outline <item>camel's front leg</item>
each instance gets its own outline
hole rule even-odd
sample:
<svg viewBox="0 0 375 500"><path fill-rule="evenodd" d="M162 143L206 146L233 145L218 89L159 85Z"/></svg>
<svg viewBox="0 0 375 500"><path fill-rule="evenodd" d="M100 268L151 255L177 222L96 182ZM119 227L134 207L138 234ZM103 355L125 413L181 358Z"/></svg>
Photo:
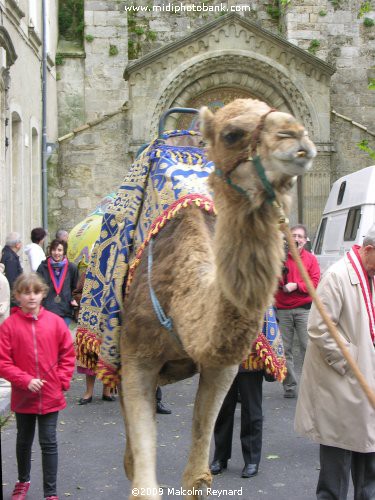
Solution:
<svg viewBox="0 0 375 500"><path fill-rule="evenodd" d="M155 395L157 376L160 366L153 360L147 359L127 358L122 360L122 399L125 422L128 439L125 461L129 478L132 482L132 491L129 500L160 500L161 496L156 477L156 433L155 410Z"/></svg>
<svg viewBox="0 0 375 500"><path fill-rule="evenodd" d="M202 367L201 372L198 390L195 402L193 418L192 441L189 459L183 475L183 488L194 492L186 496L186 500L200 500L207 497L207 488L211 486L212 477L209 468L209 450L211 437L216 419L223 401L229 389L238 370L238 366L222 368L208 368Z"/></svg>

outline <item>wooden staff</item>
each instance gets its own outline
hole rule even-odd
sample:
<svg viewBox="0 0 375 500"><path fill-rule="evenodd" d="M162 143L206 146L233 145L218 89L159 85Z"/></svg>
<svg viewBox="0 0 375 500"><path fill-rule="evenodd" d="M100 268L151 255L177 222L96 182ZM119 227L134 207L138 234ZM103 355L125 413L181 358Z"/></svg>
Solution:
<svg viewBox="0 0 375 500"><path fill-rule="evenodd" d="M338 345L342 353L363 390L373 408L375 408L375 394L368 384L357 364L344 344L333 322L326 312L322 302L318 296L310 278L303 264L296 247L295 242L288 226L285 223L282 228L287 238L289 249L293 258L306 285L308 291L313 300L314 303L327 326L330 333Z"/></svg>

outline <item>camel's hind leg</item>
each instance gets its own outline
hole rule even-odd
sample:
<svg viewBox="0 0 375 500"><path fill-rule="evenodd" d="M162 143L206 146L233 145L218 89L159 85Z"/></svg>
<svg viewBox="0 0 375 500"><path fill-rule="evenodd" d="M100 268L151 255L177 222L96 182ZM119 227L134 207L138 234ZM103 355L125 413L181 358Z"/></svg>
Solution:
<svg viewBox="0 0 375 500"><path fill-rule="evenodd" d="M124 461L126 473L132 482L132 493L128 499L132 500L161 500L156 477L156 433L155 410L155 394L157 375L160 368L155 361L127 358L122 360L122 400L128 442Z"/></svg>
<svg viewBox="0 0 375 500"><path fill-rule="evenodd" d="M215 422L222 403L229 389L238 370L238 366L214 369L202 367L197 395L194 408L191 449L188 464L185 469L183 477L183 489L192 491L192 494L186 496L186 500L202 500L207 497L207 490L211 485L212 477L209 468L209 448Z"/></svg>

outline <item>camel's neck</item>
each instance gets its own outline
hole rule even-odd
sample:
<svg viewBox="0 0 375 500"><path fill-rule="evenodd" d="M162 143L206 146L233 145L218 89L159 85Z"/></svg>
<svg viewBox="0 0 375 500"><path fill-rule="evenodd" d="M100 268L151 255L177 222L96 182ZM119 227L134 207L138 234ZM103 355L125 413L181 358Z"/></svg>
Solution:
<svg viewBox="0 0 375 500"><path fill-rule="evenodd" d="M218 214L215 228L214 249L216 265L214 281L211 288L217 305L216 316L216 328L210 334L210 348L218 354L222 353L225 359L225 351L231 348L235 359L242 353L249 352L252 342L260 332L264 313L273 300L284 256L281 231L279 230L277 214L274 208L268 203L250 212L247 200L237 196L235 204L231 193L229 193L230 200L224 196L217 197L220 201L217 205Z"/></svg>
<svg viewBox="0 0 375 500"><path fill-rule="evenodd" d="M219 287L224 296L244 314L255 309L263 309L266 302L266 307L271 303L280 272L283 255L281 241L282 237L278 224L277 214L274 208L267 204L263 204L259 209L249 213L246 209L246 203L235 205L221 201L222 207L218 207L218 213L214 243Z"/></svg>
<svg viewBox="0 0 375 500"><path fill-rule="evenodd" d="M249 209L249 203L225 185L225 191L216 197L217 214L214 232L205 221L206 217L201 211L187 210L181 222L173 232L173 241L177 241L176 256L178 280L183 284L180 289L173 292L172 308L179 320L178 327L190 332L184 339L190 355L196 363L205 362L209 359L216 365L221 364L225 365L239 363L244 355L250 351L252 343L260 332L265 311L272 302L277 283L283 257L282 235L278 228L277 216L270 205ZM190 253L178 251L179 248L188 248L194 240L198 243Z"/></svg>

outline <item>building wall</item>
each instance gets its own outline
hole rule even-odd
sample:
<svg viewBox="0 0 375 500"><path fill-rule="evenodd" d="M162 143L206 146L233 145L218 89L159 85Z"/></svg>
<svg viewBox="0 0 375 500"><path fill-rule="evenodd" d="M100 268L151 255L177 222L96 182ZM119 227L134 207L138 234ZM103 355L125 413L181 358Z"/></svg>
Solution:
<svg viewBox="0 0 375 500"><path fill-rule="evenodd" d="M375 27L365 27L364 22L365 17L375 20L375 2L367 2L371 10L361 15L361 7L366 3L361 0L341 0L335 10L332 2L325 0L293 0L284 18L287 36L290 41L307 50L313 40L320 42L315 55L336 67L331 83L331 109L374 131L373 121L375 106L375 92L369 89L368 85L375 59ZM332 114L331 119L332 139L335 149L332 159L331 167L332 181L343 175L368 166L374 162L357 147L357 143L367 138L375 149L374 135L369 135L362 129Z"/></svg>
<svg viewBox="0 0 375 500"><path fill-rule="evenodd" d="M6 82L0 82L1 94L1 112L2 134L0 154L1 202L0 211L0 244L4 245L6 234L12 231L20 232L24 243L29 243L31 228L42 225L41 200L41 149L42 127L41 37L42 23L41 2L36 3L31 0L9 1L2 0L0 4L2 12L3 28L11 41L17 57L12 65L10 58L4 61L3 74L6 78ZM49 61L47 81L48 102L47 127L47 142L57 142L57 101L54 64L57 35L57 1L48 1L48 35ZM8 146L4 148L5 140Z"/></svg>
<svg viewBox="0 0 375 500"><path fill-rule="evenodd" d="M299 190L305 204L298 217L308 223L310 232L313 237L332 182L341 175L370 165L373 161L356 146L358 142L366 138L375 149L374 137L363 128L371 130L375 105L374 92L367 88L375 53L375 29L363 25L363 17L375 18L374 2L370 2L370 11L359 17L362 0L342 0L334 3L329 0L292 0L287 7L277 12L278 2L228 0L223 2L212 0L205 2L191 0L180 4L213 7L224 4L228 9L235 8L238 14L272 33L313 54L319 59L334 66L336 71L331 78L328 91L325 85L319 86L313 72L302 77L295 71L293 55L287 53L283 56L290 71L290 78L304 95L307 103L313 94L316 128L310 132L318 143L319 155L312 174L304 179ZM124 137L106 136L113 148L125 145L122 168L125 168L141 143L150 140L155 130L156 115L171 103L165 98L166 81L175 86L176 95L168 94L173 102L180 102L177 95L184 96L187 60L193 55L181 47L180 68L175 65L166 57L159 70L146 65L138 76L127 82L122 79L122 71L136 61L142 61L156 50L163 50L166 45L200 29L222 15L216 11L196 11L172 12L166 10L173 2L138 0L131 3L120 0L118 2L86 1L85 34L93 37L92 42L85 41L85 59L69 63L71 74L80 75L75 84L73 78L62 78L58 85L72 85L71 94L80 95L84 104L84 118L82 125L90 123L119 107L124 99L129 101L124 114L127 127L122 132ZM53 200L56 217L61 216L72 228L79 220L78 213ZM74 154L90 157L92 172L100 166L96 158L101 156L102 144L76 150ZM70 111L76 134L88 135L92 132L79 127L76 108ZM119 181L112 172L118 172L118 165L110 164L107 168L109 185ZM197 74L197 82L190 81L189 97L193 98L192 91L201 92L202 81ZM231 32L222 34L221 48L225 52L231 45ZM270 90L279 83L271 72L265 84ZM120 48L116 57L108 57L108 43ZM84 183L76 194L86 199L90 196ZM254 49L242 39L238 39L243 51ZM265 57L271 60L275 57L271 44ZM212 43L208 39L198 51L204 52ZM87 212L93 209L97 199L95 195L89 204ZM63 134L73 131L67 127L60 129ZM64 146L64 159L69 149L67 141ZM242 12L238 9L242 4L247 6ZM130 11L131 5L139 9ZM180 84L180 95L176 90ZM230 75L234 83L235 75Z"/></svg>

